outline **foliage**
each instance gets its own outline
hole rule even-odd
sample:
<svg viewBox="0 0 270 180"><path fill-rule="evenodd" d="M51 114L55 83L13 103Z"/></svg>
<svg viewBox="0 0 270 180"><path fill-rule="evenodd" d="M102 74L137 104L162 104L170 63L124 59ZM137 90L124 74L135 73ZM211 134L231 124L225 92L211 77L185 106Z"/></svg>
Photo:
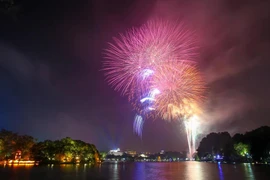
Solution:
<svg viewBox="0 0 270 180"><path fill-rule="evenodd" d="M202 141L201 141L197 151L198 151L198 156L201 157L207 156L209 158L213 159L215 155L219 154L225 156L231 154L233 150L232 141L230 134L227 132L223 132L221 133L212 133L208 134L204 139L203 137Z"/></svg>
<svg viewBox="0 0 270 180"><path fill-rule="evenodd" d="M203 160L214 160L215 154L219 154L224 156L227 160L236 161L236 160L243 161L249 161L251 160L265 162L265 161L270 162L270 127L264 126L251 131L244 134L235 134L232 138L228 132L220 133L209 133L206 137L202 139L198 148L198 156Z"/></svg>
<svg viewBox="0 0 270 180"><path fill-rule="evenodd" d="M108 152L100 152L100 156L102 160L106 159L107 153Z"/></svg>
<svg viewBox="0 0 270 180"><path fill-rule="evenodd" d="M84 162L82 163L91 162L100 162L100 156L98 151L94 145L78 140L74 140L68 137L56 141L46 140L42 142L36 142L34 138L30 136L26 135L19 135L10 131L4 130L0 130L0 159L14 159L16 151L21 151L21 158L27 160L31 158L43 162L48 162L55 163L53 162L64 163L75 163Z"/></svg>
<svg viewBox="0 0 270 180"><path fill-rule="evenodd" d="M236 152L239 156L245 156L249 154L250 152L250 146L247 144L242 143L240 142L241 143L236 143L234 144L234 148Z"/></svg>
<svg viewBox="0 0 270 180"><path fill-rule="evenodd" d="M270 148L269 144L270 140L270 127L264 126L246 133L243 140L244 142L248 142L251 145L250 152L254 160L259 161L264 161L268 159L269 157Z"/></svg>
<svg viewBox="0 0 270 180"><path fill-rule="evenodd" d="M10 131L5 130L1 130L0 133L0 159L3 159L14 158L16 151L20 150L22 154L22 159L29 159L31 154L31 149L35 143L35 139L33 137L26 135L19 135Z"/></svg>
<svg viewBox="0 0 270 180"><path fill-rule="evenodd" d="M43 162L49 162L70 163L78 163L82 162L86 163L93 162L98 162L99 160L99 154L95 146L91 144L89 144L79 140L74 140L68 137L67 137L60 140L53 141L45 140L47 141L37 143L33 148L32 151L34 158Z"/></svg>

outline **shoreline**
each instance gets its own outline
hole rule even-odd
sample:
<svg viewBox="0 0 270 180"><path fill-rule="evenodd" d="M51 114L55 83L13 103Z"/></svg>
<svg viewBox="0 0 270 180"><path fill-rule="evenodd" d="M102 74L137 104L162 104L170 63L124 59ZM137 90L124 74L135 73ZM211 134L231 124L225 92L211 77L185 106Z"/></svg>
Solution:
<svg viewBox="0 0 270 180"><path fill-rule="evenodd" d="M81 162L82 163L64 162L48 162L30 161L18 161L12 162L12 163L5 160L6 161L0 161L0 165L17 166L24 166L22 165L29 166L34 166L53 165L92 165L111 164L116 164L135 163L175 163L194 162L206 163L219 164L225 164L232 165L243 164L262 165L270 165L270 162L228 162L222 162L204 161L112 161L94 162L87 163Z"/></svg>

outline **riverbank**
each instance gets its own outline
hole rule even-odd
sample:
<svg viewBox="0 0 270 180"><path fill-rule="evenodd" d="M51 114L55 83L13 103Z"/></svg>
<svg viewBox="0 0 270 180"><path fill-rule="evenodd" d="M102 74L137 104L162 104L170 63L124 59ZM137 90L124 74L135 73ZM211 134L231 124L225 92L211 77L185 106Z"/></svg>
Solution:
<svg viewBox="0 0 270 180"><path fill-rule="evenodd" d="M5 161L0 161L0 165L39 165L39 161L25 160L3 160Z"/></svg>
<svg viewBox="0 0 270 180"><path fill-rule="evenodd" d="M97 164L101 164L101 162L77 162L79 163L71 162L63 162L53 161L49 161L43 162L45 161L40 161L26 160L28 161L22 160L3 160L5 161L0 161L0 165L52 165L50 164L56 165L71 164L69 165L84 164L92 165Z"/></svg>

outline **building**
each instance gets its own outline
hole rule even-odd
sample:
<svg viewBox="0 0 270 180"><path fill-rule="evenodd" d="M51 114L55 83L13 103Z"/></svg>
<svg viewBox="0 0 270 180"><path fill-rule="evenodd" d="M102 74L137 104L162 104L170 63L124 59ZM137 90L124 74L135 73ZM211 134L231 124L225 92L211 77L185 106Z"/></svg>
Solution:
<svg viewBox="0 0 270 180"><path fill-rule="evenodd" d="M148 157L148 155L142 153L138 156L144 158Z"/></svg>
<svg viewBox="0 0 270 180"><path fill-rule="evenodd" d="M108 153L108 155L121 156L123 155L123 151L122 153L119 148L115 150L110 150Z"/></svg>
<svg viewBox="0 0 270 180"><path fill-rule="evenodd" d="M131 156L134 157L137 155L137 152L133 150L126 150L125 152L126 154Z"/></svg>

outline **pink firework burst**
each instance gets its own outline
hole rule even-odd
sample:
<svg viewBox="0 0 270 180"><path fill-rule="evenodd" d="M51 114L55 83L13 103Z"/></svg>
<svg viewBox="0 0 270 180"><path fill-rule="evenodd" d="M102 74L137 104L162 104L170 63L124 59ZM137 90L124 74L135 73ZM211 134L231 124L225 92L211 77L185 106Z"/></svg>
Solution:
<svg viewBox="0 0 270 180"><path fill-rule="evenodd" d="M129 30L124 34L120 34L118 38L113 38L114 42L109 44L109 46L105 51L105 57L106 59L103 63L103 69L105 72L106 79L111 86L117 91L120 91L122 95L126 95L130 97L129 99L134 99L135 94L138 93L138 88L140 92L139 94L143 94L149 87L149 79L151 79L157 68L172 61L180 62L187 61L189 62L193 60L196 53L195 41L193 37L193 33L186 28L183 23L172 22L159 20L153 20L155 21L150 21L138 28L133 28Z"/></svg>

